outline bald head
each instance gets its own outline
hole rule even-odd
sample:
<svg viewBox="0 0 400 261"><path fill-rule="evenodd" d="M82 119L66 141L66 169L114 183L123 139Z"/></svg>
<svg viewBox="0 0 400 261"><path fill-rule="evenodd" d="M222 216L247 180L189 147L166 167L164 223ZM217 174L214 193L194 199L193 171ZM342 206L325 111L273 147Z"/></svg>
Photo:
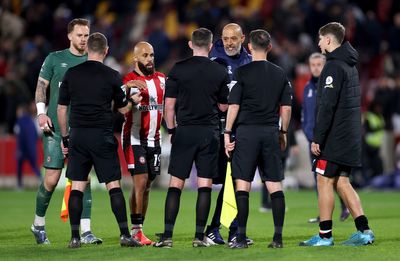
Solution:
<svg viewBox="0 0 400 261"><path fill-rule="evenodd" d="M147 42L138 42L134 47L134 56L139 56L144 52L153 52L153 48L152 45Z"/></svg>
<svg viewBox="0 0 400 261"><path fill-rule="evenodd" d="M154 51L152 45L147 42L140 42L135 45L133 53L135 65L135 70L140 73L140 72L144 75L149 75L153 74L155 69L154 66Z"/></svg>
<svg viewBox="0 0 400 261"><path fill-rule="evenodd" d="M243 43L245 38L243 34L242 28L237 24L235 23L230 23L226 25L225 25L222 32L222 39L225 51L228 56L234 56L240 53L242 43Z"/></svg>
<svg viewBox="0 0 400 261"><path fill-rule="evenodd" d="M223 34L225 30L225 32L229 32L227 31L233 32L237 34L242 35L243 35L242 29L238 24L234 23L230 23L226 25L225 25L223 29Z"/></svg>

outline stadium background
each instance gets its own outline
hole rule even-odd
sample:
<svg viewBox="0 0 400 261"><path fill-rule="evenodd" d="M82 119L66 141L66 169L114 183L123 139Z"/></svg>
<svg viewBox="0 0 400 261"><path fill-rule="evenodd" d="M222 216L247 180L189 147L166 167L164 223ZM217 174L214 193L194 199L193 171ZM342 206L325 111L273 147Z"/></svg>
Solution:
<svg viewBox="0 0 400 261"><path fill-rule="evenodd" d="M346 26L346 39L356 47L360 54L359 68L362 91L363 110L366 111L371 101L377 100L382 104L385 121L385 134L381 149L385 173L390 174L395 170L398 159L396 155L396 143L399 139L400 93L400 1L390 0L365 1L327 0L238 0L204 1L200 0L120 1L74 0L63 1L3 0L1 4L0 17L0 188L15 188L16 150L15 122L18 116L18 110L26 104L35 116L33 101L38 73L45 56L51 51L67 48L66 25L74 17L85 17L91 21L91 32L99 31L106 35L111 49L105 63L124 74L132 69L131 51L134 44L142 40L149 41L154 47L157 70L167 73L175 61L191 55L187 42L193 29L199 27L206 27L213 31L215 40L219 38L223 26L229 22L237 22L242 26L245 34L256 28L266 28L273 36L273 48L268 59L284 68L294 86L295 100L292 122L296 133L298 144L289 158L286 185L293 187L313 187L313 179L310 175L306 140L300 128L302 89L310 76L307 66L307 59L310 53L317 51L317 34L319 27L330 21L339 21ZM36 188L37 182L29 165L25 161L24 172L24 187ZM162 185L167 179L165 168L168 163L168 144L164 143L164 156ZM39 140L37 146L39 167L43 159ZM116 116L116 134L118 135L121 117ZM360 185L368 185L362 179Z"/></svg>

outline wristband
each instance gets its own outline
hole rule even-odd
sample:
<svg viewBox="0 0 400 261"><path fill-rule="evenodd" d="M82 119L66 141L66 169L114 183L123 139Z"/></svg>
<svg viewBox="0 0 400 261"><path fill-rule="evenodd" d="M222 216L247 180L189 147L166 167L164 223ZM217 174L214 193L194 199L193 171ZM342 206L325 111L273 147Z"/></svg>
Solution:
<svg viewBox="0 0 400 261"><path fill-rule="evenodd" d="M36 102L37 116L39 116L41 114L46 114L46 106L44 102L38 102L37 104Z"/></svg>
<svg viewBox="0 0 400 261"><path fill-rule="evenodd" d="M176 127L172 128L167 128L168 135L169 134L175 134L176 131Z"/></svg>
<svg viewBox="0 0 400 261"><path fill-rule="evenodd" d="M223 131L225 135L226 134L231 134L232 132L232 130L223 129L225 130Z"/></svg>
<svg viewBox="0 0 400 261"><path fill-rule="evenodd" d="M287 131L285 131L281 129L278 131L282 134L287 134Z"/></svg>

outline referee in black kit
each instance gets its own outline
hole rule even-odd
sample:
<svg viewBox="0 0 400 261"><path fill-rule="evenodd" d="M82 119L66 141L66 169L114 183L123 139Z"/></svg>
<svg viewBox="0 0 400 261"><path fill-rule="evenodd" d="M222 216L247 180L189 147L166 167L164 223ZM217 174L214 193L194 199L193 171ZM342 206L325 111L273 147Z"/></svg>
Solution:
<svg viewBox="0 0 400 261"><path fill-rule="evenodd" d="M219 128L218 105L222 111L227 111L227 102L229 77L226 69L221 65L209 59L208 55L212 45L213 34L206 28L199 28L193 32L189 45L193 52L193 57L176 63L170 72L166 83L165 102L165 117L172 144L169 169L168 170L171 176L165 205L164 231L159 241L155 243L154 247L172 247L172 241L173 229L179 209L180 197L185 181L189 177L193 162L196 162L198 193L196 208L196 230L195 237L192 243L193 247L204 247L209 245L204 239L204 231L210 209L212 180L213 176L217 174L217 167L219 147ZM174 122L176 114L177 128Z"/></svg>
<svg viewBox="0 0 400 261"><path fill-rule="evenodd" d="M249 211L249 193L257 165L261 168L260 175L262 180L266 185L271 197L273 217L275 230L273 240L267 247L272 248L282 248L282 234L285 212L285 202L281 182L284 178L280 150L284 150L286 146L286 135L291 115L291 87L282 68L268 61L267 54L271 47L271 39L269 33L264 30L255 30L250 33L248 46L252 56L252 62L237 69L234 78L238 81L233 87L229 96L229 104L224 139L227 154L234 150L232 161L232 175L236 180L236 197L238 212L238 236L236 241L230 248L247 248L246 235L246 227ZM234 123L236 124L236 141L231 142L230 137ZM281 129L279 129L279 117L281 117Z"/></svg>
<svg viewBox="0 0 400 261"><path fill-rule="evenodd" d="M121 174L117 151L118 143L113 134L111 103L114 99L115 105L121 113L127 113L133 105L125 99L121 77L118 72L104 65L103 62L108 50L107 40L102 33L93 33L88 40L88 61L67 70L60 88L57 115L63 142L62 146L64 154L69 153L69 162L66 177L72 180L72 190L70 195L68 208L70 216L71 232L72 236L68 248L77 248L81 246L80 239L79 226L82 209L82 202L83 192L86 186L88 175L93 165L100 183L105 183L110 196L112 210L120 227L120 245L130 247L141 246L140 243L131 238L128 228L125 200L120 185ZM70 134L69 138L67 126L67 113L69 104L71 108L69 120ZM141 97L137 95L130 97L138 101ZM69 139L69 147L67 144Z"/></svg>

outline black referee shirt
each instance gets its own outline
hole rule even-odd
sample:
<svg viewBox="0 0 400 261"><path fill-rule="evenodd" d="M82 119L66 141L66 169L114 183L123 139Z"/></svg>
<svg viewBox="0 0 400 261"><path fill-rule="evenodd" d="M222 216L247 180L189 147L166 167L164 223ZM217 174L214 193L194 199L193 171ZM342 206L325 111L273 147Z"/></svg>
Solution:
<svg viewBox="0 0 400 261"><path fill-rule="evenodd" d="M166 83L166 88L165 97L177 98L177 106L176 115L178 126L193 125L218 125L219 123L217 103L223 104L227 104L227 97L229 92L228 85L230 81L226 68L206 57L194 56L185 60L176 63L169 73Z"/></svg>
<svg viewBox="0 0 400 261"><path fill-rule="evenodd" d="M113 99L116 107L119 108L126 106L127 102L124 92L121 87L123 85L121 77L118 72L112 69L100 62L94 61L88 61L71 68L66 72L62 83L60 87L58 104L70 106L69 126L73 128L112 128L113 124L112 117L111 103Z"/></svg>
<svg viewBox="0 0 400 261"><path fill-rule="evenodd" d="M246 65L239 67L234 74L234 78L237 82L233 86L229 95L229 104L236 104L240 105L239 113L236 122L239 126L241 124L252 125L274 125L278 126L279 122L279 112L280 106L285 105L291 106L292 102L291 86L282 68L268 61L254 61Z"/></svg>

